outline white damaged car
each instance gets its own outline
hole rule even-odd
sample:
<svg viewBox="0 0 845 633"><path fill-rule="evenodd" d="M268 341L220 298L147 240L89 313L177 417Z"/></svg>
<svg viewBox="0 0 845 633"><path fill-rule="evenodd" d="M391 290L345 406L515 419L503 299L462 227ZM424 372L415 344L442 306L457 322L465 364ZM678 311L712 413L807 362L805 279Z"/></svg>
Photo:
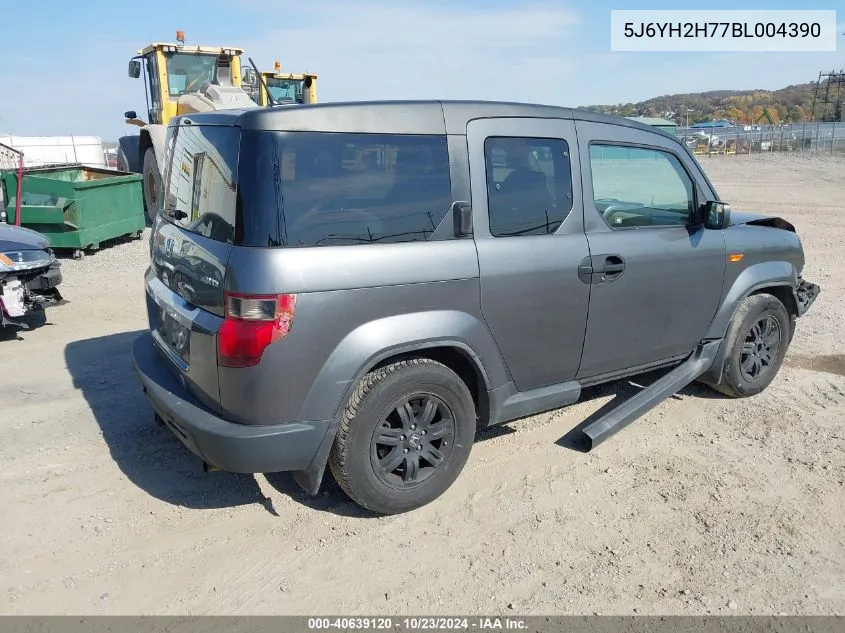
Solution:
<svg viewBox="0 0 845 633"><path fill-rule="evenodd" d="M26 228L0 223L0 328L13 327L29 329L28 324L21 318L43 311L46 306L58 304L63 300L57 288L62 280L60 265L49 245L49 241L44 235Z"/></svg>

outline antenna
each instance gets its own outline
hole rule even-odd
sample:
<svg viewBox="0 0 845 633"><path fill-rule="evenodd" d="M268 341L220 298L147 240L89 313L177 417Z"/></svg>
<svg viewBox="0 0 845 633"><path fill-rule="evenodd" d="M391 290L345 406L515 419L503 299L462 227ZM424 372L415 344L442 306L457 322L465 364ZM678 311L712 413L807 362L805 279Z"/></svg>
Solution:
<svg viewBox="0 0 845 633"><path fill-rule="evenodd" d="M271 104L272 105L278 105L279 103L273 97L264 81L263 77L251 57L247 57L249 62L255 72L257 77L264 89Z"/></svg>

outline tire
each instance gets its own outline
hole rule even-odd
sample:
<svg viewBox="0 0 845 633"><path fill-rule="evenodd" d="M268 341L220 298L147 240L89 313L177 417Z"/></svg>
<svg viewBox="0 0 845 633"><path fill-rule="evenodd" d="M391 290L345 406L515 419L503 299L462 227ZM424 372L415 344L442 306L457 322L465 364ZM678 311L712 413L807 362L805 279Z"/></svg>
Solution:
<svg viewBox="0 0 845 633"><path fill-rule="evenodd" d="M727 346L720 382L710 385L716 390L730 397L741 398L756 395L766 389L778 373L791 341L793 323L785 306L775 297L769 294L757 294L748 297L740 304L723 343ZM760 350L760 343L770 341L776 336L776 350L771 345ZM756 353L757 361L752 360Z"/></svg>
<svg viewBox="0 0 845 633"><path fill-rule="evenodd" d="M394 514L414 510L435 500L455 482L469 457L476 430L476 412L472 396L460 377L443 364L424 358L398 362L373 371L363 378L351 396L341 418L339 430L329 457L329 466L334 477L346 494L360 506L379 514ZM409 402L412 415L401 405ZM404 417L397 411L401 406ZM436 467L431 465L442 458Z"/></svg>
<svg viewBox="0 0 845 633"><path fill-rule="evenodd" d="M151 223L153 222L157 213L157 199L161 186L161 179L154 149L150 146L146 151L144 155L142 175L142 185L145 211L148 218Z"/></svg>
<svg viewBox="0 0 845 633"><path fill-rule="evenodd" d="M128 159L125 154L122 148L119 148L117 152L117 169L126 172L130 172Z"/></svg>

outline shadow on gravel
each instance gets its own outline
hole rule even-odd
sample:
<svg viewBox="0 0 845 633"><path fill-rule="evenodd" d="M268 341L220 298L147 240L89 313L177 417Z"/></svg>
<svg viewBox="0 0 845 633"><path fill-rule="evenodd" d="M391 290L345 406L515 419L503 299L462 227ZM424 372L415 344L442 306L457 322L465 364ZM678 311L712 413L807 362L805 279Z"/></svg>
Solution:
<svg viewBox="0 0 845 633"><path fill-rule="evenodd" d="M155 424L153 413L141 391L132 366L131 350L133 341L143 331L133 331L73 342L65 347L65 359L75 387L81 390L98 424L115 462L129 480L152 496L173 505L196 509L222 508L256 503L276 515L271 500L264 495L255 476L223 472L203 473L201 460L184 447L168 429ZM265 475L267 481L277 492L310 509L353 518L374 518L378 516L359 507L344 494L327 468L319 494L313 497L301 490L290 473L270 473ZM557 441L560 446L582 452L586 450L581 429L661 376L665 370L584 390L581 402L613 395L613 399ZM514 433L519 420L508 424L481 430L477 433L477 441L484 441ZM672 397L691 396L699 398L722 397L708 388L694 383ZM0 331L0 342L7 334Z"/></svg>
<svg viewBox="0 0 845 633"><path fill-rule="evenodd" d="M343 517L362 519L376 519L382 517L355 504L342 490L336 482L327 465L318 496L312 496L302 490L294 480L291 473L269 473L265 475L268 482L275 490L293 501L310 509Z"/></svg>
<svg viewBox="0 0 845 633"><path fill-rule="evenodd" d="M113 459L129 480L152 496L173 505L197 509L219 508L258 503L272 512L271 506L261 491L254 476L219 472L207 474L202 471L202 462L177 440L170 430L155 424L153 413L142 393L132 365L131 347L140 330L73 342L65 347L65 361L76 388L81 390L102 432Z"/></svg>
<svg viewBox="0 0 845 633"><path fill-rule="evenodd" d="M29 329L25 329L15 326L0 327L0 343L8 341L22 341L26 333L35 331L45 326L53 325L49 321L45 310L19 318L19 320L27 325Z"/></svg>
<svg viewBox="0 0 845 633"><path fill-rule="evenodd" d="M327 465L318 496L313 497L304 492L296 483L290 473L271 473L264 476L276 491L302 505L314 510L351 518L370 519L380 518L382 515L370 512L351 501L336 482ZM515 433L514 429L504 425L498 425L490 428L479 430L476 436L476 443Z"/></svg>

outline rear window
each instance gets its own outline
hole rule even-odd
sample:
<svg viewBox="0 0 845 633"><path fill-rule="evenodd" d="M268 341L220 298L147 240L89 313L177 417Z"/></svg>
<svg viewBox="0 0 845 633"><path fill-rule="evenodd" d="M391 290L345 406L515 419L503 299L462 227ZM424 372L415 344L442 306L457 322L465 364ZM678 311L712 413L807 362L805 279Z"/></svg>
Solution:
<svg viewBox="0 0 845 633"><path fill-rule="evenodd" d="M168 218L187 230L216 240L246 246L311 246L424 241L451 237L451 223L446 220L452 197L446 136L392 135L298 132L248 131L222 126L181 126L167 146L171 155L165 201Z"/></svg>
<svg viewBox="0 0 845 633"><path fill-rule="evenodd" d="M264 229L254 225L262 214L273 213L281 220L278 239L284 247L425 241L449 235L450 224L444 221L451 203L448 153L445 136L384 135L331 133L246 131L242 134L239 174L246 234L257 234Z"/></svg>
<svg viewBox="0 0 845 633"><path fill-rule="evenodd" d="M227 126L200 126L184 125L169 130L166 159L168 167L164 187L164 210L169 219L187 230L222 242L235 243L237 196L236 174L239 146L240 129Z"/></svg>

